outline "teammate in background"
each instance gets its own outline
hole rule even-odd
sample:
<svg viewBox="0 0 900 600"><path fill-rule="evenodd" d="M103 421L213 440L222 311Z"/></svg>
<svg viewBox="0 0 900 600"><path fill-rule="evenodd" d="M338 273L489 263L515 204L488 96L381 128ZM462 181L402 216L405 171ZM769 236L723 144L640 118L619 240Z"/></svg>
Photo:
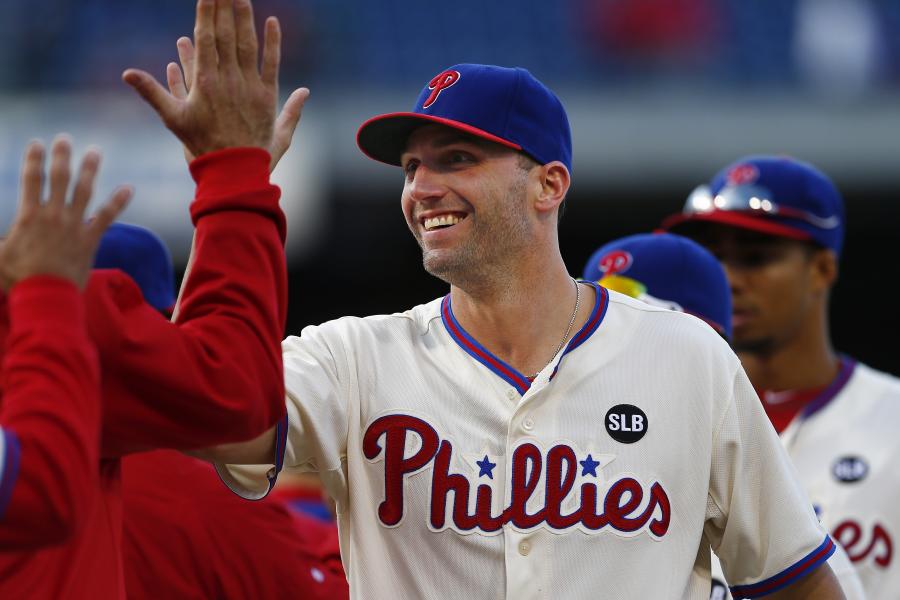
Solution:
<svg viewBox="0 0 900 600"><path fill-rule="evenodd" d="M43 200L44 147L38 142L31 143L25 151L18 212L8 234L0 242L0 338L6 342L0 376L0 551L34 549L67 542L82 529L96 500L96 489L99 476L100 374L96 349L88 337L82 293L101 234L123 209L132 191L119 188L89 223L83 221L101 159L97 151L87 151L76 177L70 202L66 200L70 177L70 142L62 136L52 144L48 198Z"/></svg>
<svg viewBox="0 0 900 600"><path fill-rule="evenodd" d="M336 528L304 515L293 515L286 504L271 497L257 503L247 503L225 490L211 465L169 449L126 456L122 462L123 552L126 586L129 600L169 598L185 599L223 598L227 600L300 597L312 600L337 600L348 597L346 578L341 565ZM139 285L145 300L163 314L170 314L175 301L174 276L168 249L152 231L138 226L117 223L110 227L102 239L95 264L97 268L120 269Z"/></svg>
<svg viewBox="0 0 900 600"><path fill-rule="evenodd" d="M900 380L874 370L834 351L828 330L828 305L830 292L837 279L845 225L844 207L839 191L825 175L807 163L784 157L750 156L725 167L710 182L691 195L682 213L665 220L663 227L693 238L708 248L723 263L731 288L733 303L733 345L798 471L822 523L842 545L857 569L870 599L895 598L900 586L900 565L892 553L900 527L900 513L896 500L900 492L900 476L895 466L900 451L900 437L895 433L900 422Z"/></svg>
<svg viewBox="0 0 900 600"><path fill-rule="evenodd" d="M135 225L123 223L114 223L108 229L101 239L94 263L94 269L118 269L130 277L137 285L146 303L167 317L171 317L175 304L174 282L175 278L172 260L165 243L149 229Z"/></svg>
<svg viewBox="0 0 900 600"><path fill-rule="evenodd" d="M619 292L653 305L690 314L706 322L726 340L731 340L731 301L730 292L723 268L709 252L694 242L684 237L662 233L633 235L606 243L593 253L584 268L583 279L596 282L605 288Z"/></svg>
<svg viewBox="0 0 900 600"><path fill-rule="evenodd" d="M570 186L571 141L565 109L553 93L524 70L462 63L441 72L425 84L412 113L395 113L368 120L358 132L358 145L369 157L403 168L401 208L422 250L425 270L449 283L451 294L398 315L337 319L283 342L289 421L287 440L271 431L253 443L223 448L219 466L223 479L246 498L265 495L272 462L293 470L316 470L337 504L343 555L353 598L567 598L708 597L709 573L702 568L711 543L728 557L729 575L746 597L772 593L771 598L843 598L826 560L834 546L817 521L739 363L722 338L698 320L574 280L568 274L558 248L557 214Z"/></svg>
<svg viewBox="0 0 900 600"><path fill-rule="evenodd" d="M705 321L729 341L732 335L731 322L732 309L729 284L725 272L714 256L697 243L681 236L667 233L634 235L610 242L595 251L585 266L584 279L596 281L603 286L652 304L688 313ZM860 580L847 555L839 546L828 561L848 600L862 600L866 597ZM724 600L732 597L723 581L722 567L714 555L711 564L713 579L710 600Z"/></svg>
<svg viewBox="0 0 900 600"><path fill-rule="evenodd" d="M62 545L42 551L0 553L0 598L58 599L63 598L108 599L125 598L121 550L121 512L120 479L121 457L129 453L156 448L189 449L253 438L284 419L284 391L280 344L286 312L286 272L283 245L286 224L278 203L279 189L269 183L269 164L279 150L276 117L278 56L281 40L276 19L267 21L261 70L256 61L257 41L249 2L199 0L196 30L198 49L193 78L198 83L184 99L168 96L146 73L130 70L122 76L158 110L164 121L197 158L190 165L198 190L190 211L196 227L194 265L184 286L179 319L173 324L144 302L135 283L121 272L96 269L89 278L84 299L89 334L97 346L101 365L103 406L98 497L80 534ZM302 105L305 94L291 96Z"/></svg>

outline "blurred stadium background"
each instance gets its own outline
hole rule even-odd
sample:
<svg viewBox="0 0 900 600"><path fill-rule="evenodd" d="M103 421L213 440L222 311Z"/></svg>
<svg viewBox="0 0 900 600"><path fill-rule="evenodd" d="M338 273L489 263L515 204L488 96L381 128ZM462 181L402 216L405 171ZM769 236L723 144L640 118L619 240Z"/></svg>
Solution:
<svg viewBox="0 0 900 600"><path fill-rule="evenodd" d="M848 210L848 239L831 320L838 348L876 367L900 373L900 358L890 336L900 328L890 283L897 274L900 183L900 0L458 0L448 3L413 3L394 0L257 0L256 16L279 15L284 33L282 88L285 95L302 84L313 89L294 146L274 173L282 188L290 227L291 306L288 331L346 314L360 315L401 310L444 293L446 286L423 272L416 246L399 212L400 173L367 160L355 149L355 128L375 113L409 109L423 83L444 67L462 61L524 66L558 92L569 111L574 140L574 184L561 230L563 254L572 273L579 275L590 252L609 238L652 229L664 215L678 211L690 190L727 162L747 153L785 153L810 161L830 174L844 193ZM0 8L0 230L5 230L13 211L20 152L29 138L72 132L78 149L99 144L106 154L100 193L123 181L134 184L138 192L123 220L154 228L167 241L179 266L186 262L191 230L186 211L193 189L177 142L118 78L126 66L142 67L163 80L166 61L176 60L175 39L192 31L194 3L189 0L2 0Z"/></svg>

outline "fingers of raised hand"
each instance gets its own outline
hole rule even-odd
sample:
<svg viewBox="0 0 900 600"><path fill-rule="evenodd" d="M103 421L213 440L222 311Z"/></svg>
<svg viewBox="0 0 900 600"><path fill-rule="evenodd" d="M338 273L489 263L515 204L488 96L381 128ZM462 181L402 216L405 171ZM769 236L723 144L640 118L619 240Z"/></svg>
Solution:
<svg viewBox="0 0 900 600"><path fill-rule="evenodd" d="M176 46L183 74L185 87L188 91L191 88L194 69L195 49L189 37L181 37L176 41Z"/></svg>
<svg viewBox="0 0 900 600"><path fill-rule="evenodd" d="M181 68L178 64L171 62L167 64L166 71L167 83L169 91L175 98L183 100L188 96L188 89Z"/></svg>
<svg viewBox="0 0 900 600"><path fill-rule="evenodd" d="M86 243L93 254L102 236L111 224L115 221L125 208L133 195L133 188L126 186L120 186L114 190L107 202L98 210L90 221L85 226Z"/></svg>
<svg viewBox="0 0 900 600"><path fill-rule="evenodd" d="M258 40L254 22L253 9L250 0L235 0L235 23L237 39L237 55L239 64L246 77L258 77L258 69L259 55Z"/></svg>
<svg viewBox="0 0 900 600"><path fill-rule="evenodd" d="M218 56L220 68L230 69L234 67L237 63L236 34L233 0L216 0L215 7L215 30L216 48Z"/></svg>
<svg viewBox="0 0 900 600"><path fill-rule="evenodd" d="M271 162L270 169L271 171L290 146L295 129L300 119L303 107L310 94L309 88L299 88L290 95L276 121L271 151Z"/></svg>
<svg viewBox="0 0 900 600"><path fill-rule="evenodd" d="M128 69L123 74L122 79L128 84L158 113L165 124L170 125L176 117L179 101L171 94L152 76L147 72L137 69Z"/></svg>
<svg viewBox="0 0 900 600"><path fill-rule="evenodd" d="M192 84L197 81L197 74L201 72L206 73L208 77L217 70L218 59L216 48L216 28L215 24L216 6L216 0L198 0L197 4L194 37L195 50L193 74L190 80Z"/></svg>
<svg viewBox="0 0 900 600"><path fill-rule="evenodd" d="M50 152L51 158L49 179L50 183L48 206L56 210L60 210L65 206L67 193L71 175L70 167L71 155L71 142L67 135L59 135L53 141Z"/></svg>
<svg viewBox="0 0 900 600"><path fill-rule="evenodd" d="M39 207L42 199L43 173L45 151L42 143L35 140L27 146L24 156L20 180L19 212L21 217L31 213Z"/></svg>
<svg viewBox="0 0 900 600"><path fill-rule="evenodd" d="M281 33L280 24L277 18L273 17L269 17L265 24L263 58L261 74L261 78L264 83L274 88L277 87L278 76L281 54Z"/></svg>
<svg viewBox="0 0 900 600"><path fill-rule="evenodd" d="M101 156L99 150L95 148L89 148L86 152L82 160L72 195L71 209L73 213L73 218L78 220L82 219L93 192L94 183L101 161Z"/></svg>

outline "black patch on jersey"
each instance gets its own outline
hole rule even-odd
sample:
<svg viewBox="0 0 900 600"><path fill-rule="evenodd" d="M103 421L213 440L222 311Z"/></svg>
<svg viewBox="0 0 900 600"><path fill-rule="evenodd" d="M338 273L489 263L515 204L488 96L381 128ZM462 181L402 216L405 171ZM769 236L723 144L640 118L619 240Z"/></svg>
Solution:
<svg viewBox="0 0 900 600"><path fill-rule="evenodd" d="M711 584L710 600L725 600L729 598L728 592L728 588L725 583L717 579L713 578Z"/></svg>
<svg viewBox="0 0 900 600"><path fill-rule="evenodd" d="M613 439L624 444L630 444L639 441L646 434L649 424L646 414L638 407L627 404L621 404L613 407L607 412L605 419L606 430Z"/></svg>
<svg viewBox="0 0 900 600"><path fill-rule="evenodd" d="M857 456L846 456L839 459L833 464L832 473L837 480L846 483L852 483L859 482L867 476L869 468L867 463L861 458Z"/></svg>

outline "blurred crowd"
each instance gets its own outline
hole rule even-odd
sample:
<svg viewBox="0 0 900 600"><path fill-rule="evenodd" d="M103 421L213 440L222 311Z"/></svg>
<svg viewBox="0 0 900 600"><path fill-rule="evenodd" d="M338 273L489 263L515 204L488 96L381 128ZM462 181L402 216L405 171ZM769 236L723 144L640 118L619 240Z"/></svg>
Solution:
<svg viewBox="0 0 900 600"><path fill-rule="evenodd" d="M375 2L344 0L266 0L256 3L257 20L277 13L285 29L283 72L289 78L320 84L346 85L361 80L368 86L420 80L438 64L472 61L523 65L554 83L601 85L643 84L673 81L697 85L809 87L830 94L849 95L900 84L900 0L629 0L564 0L551 5L533 0L465 0L437 5L386 0ZM192 21L192 3L181 0L80 0L7 0L0 4L0 91L96 89L118 86L118 74L125 65L158 68L158 56L175 57L174 38L192 33L176 29Z"/></svg>

